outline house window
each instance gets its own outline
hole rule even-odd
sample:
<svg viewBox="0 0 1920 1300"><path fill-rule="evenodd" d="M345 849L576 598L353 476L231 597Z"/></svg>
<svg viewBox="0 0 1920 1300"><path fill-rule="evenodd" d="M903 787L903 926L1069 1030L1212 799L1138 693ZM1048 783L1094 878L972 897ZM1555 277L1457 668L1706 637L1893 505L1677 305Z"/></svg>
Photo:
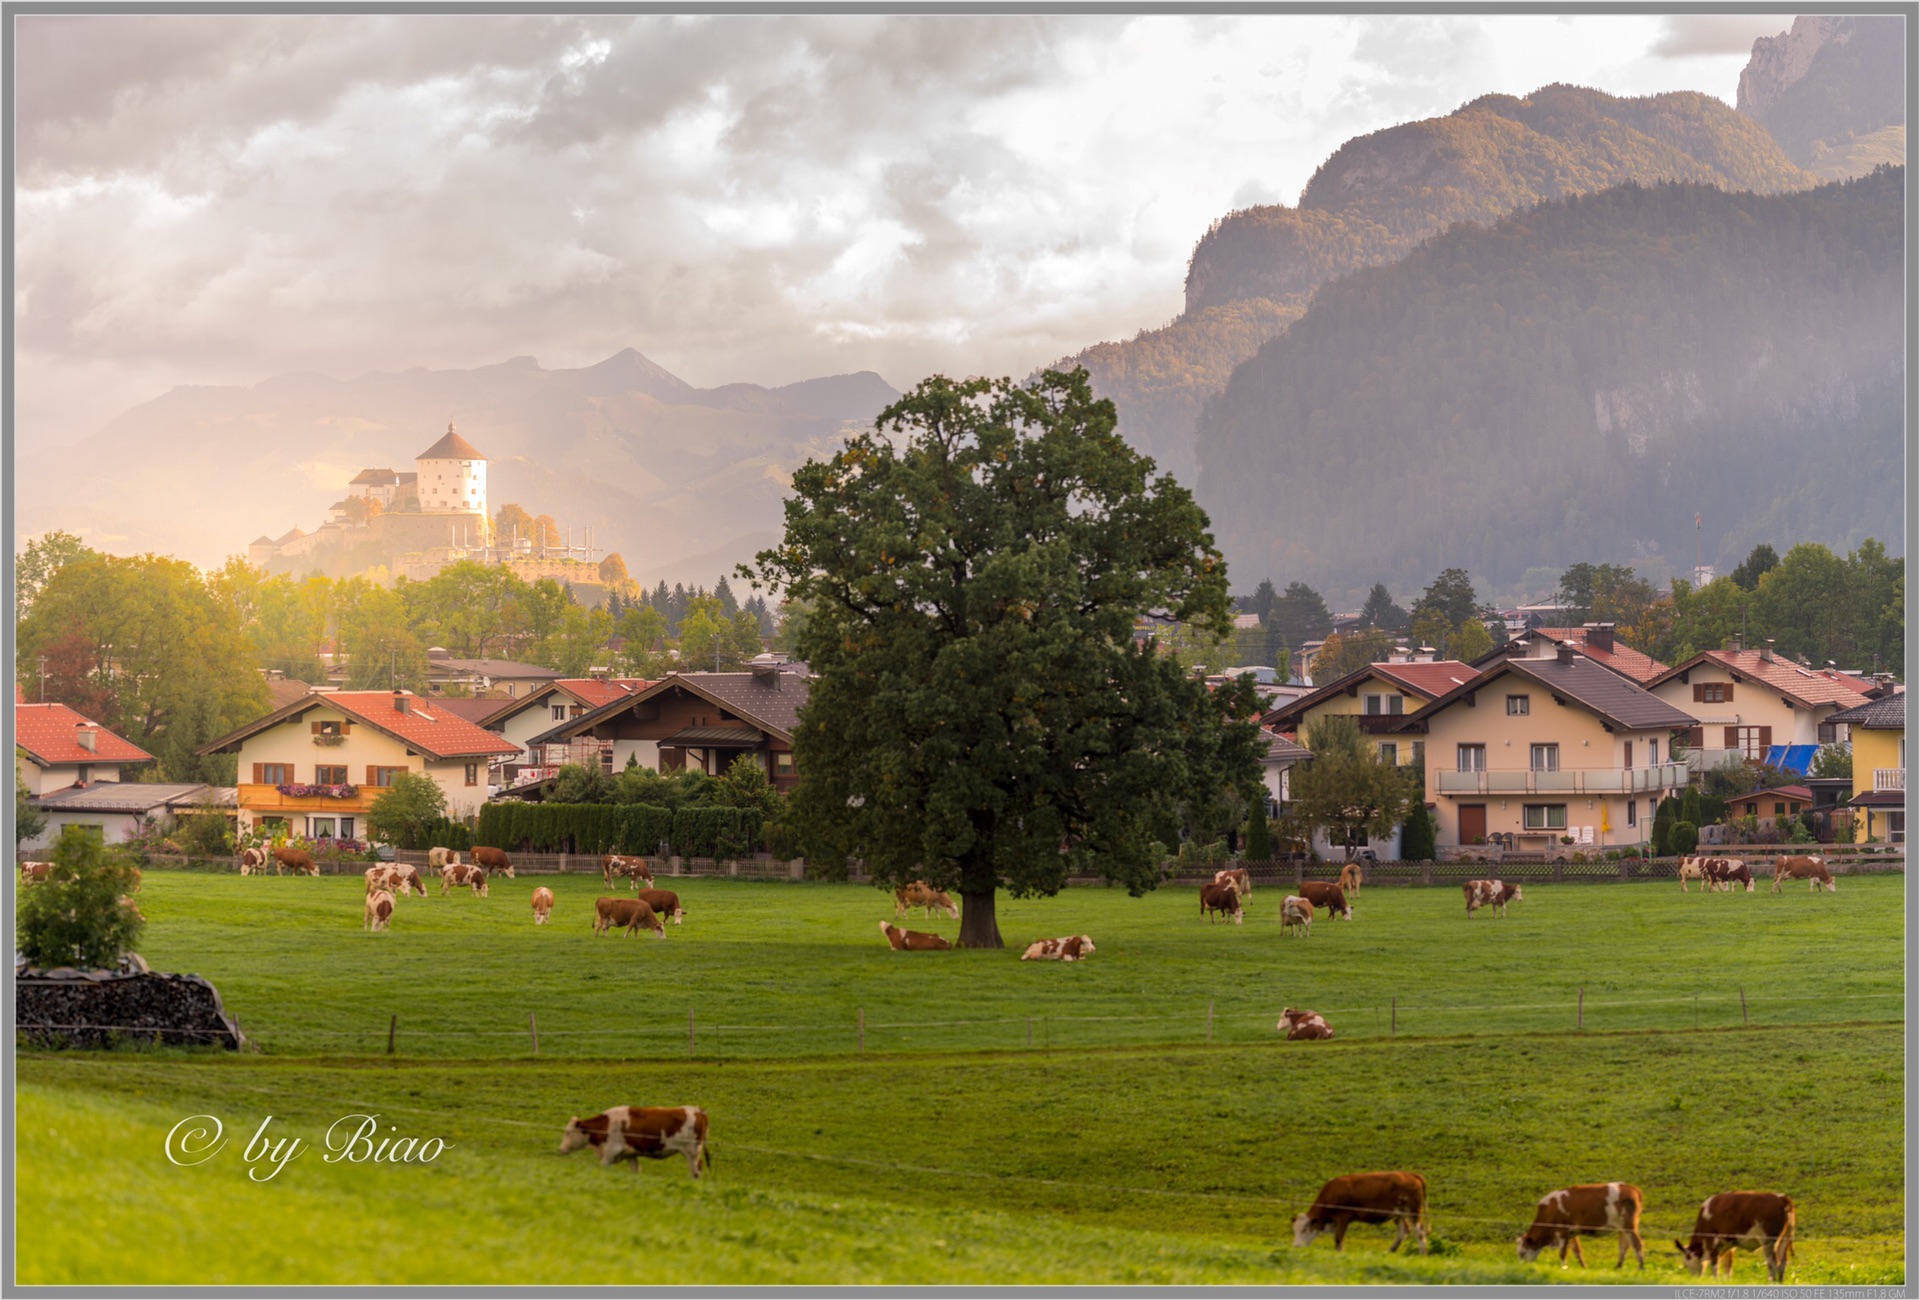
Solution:
<svg viewBox="0 0 1920 1300"><path fill-rule="evenodd" d="M1383 765L1398 766L1397 742L1382 742L1379 746L1379 760Z"/></svg>
<svg viewBox="0 0 1920 1300"><path fill-rule="evenodd" d="M1774 805L1774 814L1776 817L1785 816L1788 810L1787 805L1783 802L1776 802Z"/></svg>
<svg viewBox="0 0 1920 1300"><path fill-rule="evenodd" d="M1506 696L1506 711L1509 716L1525 716L1530 714L1530 696L1523 694Z"/></svg>
<svg viewBox="0 0 1920 1300"><path fill-rule="evenodd" d="M339 736L343 734L341 721L323 721L315 722L314 727L315 734Z"/></svg>
<svg viewBox="0 0 1920 1300"><path fill-rule="evenodd" d="M1766 756L1768 746L1764 742L1763 733L1771 729L1758 726L1741 726L1727 729L1733 734L1736 743L1730 748L1736 748L1746 759L1763 760Z"/></svg>
<svg viewBox="0 0 1920 1300"><path fill-rule="evenodd" d="M344 765L315 765L315 783L321 785L348 785L348 768Z"/></svg>
<svg viewBox="0 0 1920 1300"><path fill-rule="evenodd" d="M1835 724L1828 722L1821 722L1817 728L1817 742L1823 745L1837 743L1837 728Z"/></svg>
<svg viewBox="0 0 1920 1300"><path fill-rule="evenodd" d="M1531 769L1536 772L1547 771L1558 771L1560 766L1559 746L1556 742L1547 744L1535 744L1531 746Z"/></svg>
<svg viewBox="0 0 1920 1300"><path fill-rule="evenodd" d="M1638 803L1634 800L1628 800L1626 807L1627 818L1626 823L1629 828L1637 827L1637 815Z"/></svg>
<svg viewBox="0 0 1920 1300"><path fill-rule="evenodd" d="M1725 703L1730 701L1730 693L1728 685L1723 683L1703 683L1701 690L1701 703Z"/></svg>
<svg viewBox="0 0 1920 1300"><path fill-rule="evenodd" d="M774 757L775 776L792 776L794 772L793 756L791 752L775 752ZM1285 798L1285 791L1283 787L1282 797Z"/></svg>
<svg viewBox="0 0 1920 1300"><path fill-rule="evenodd" d="M1658 738L1648 740L1648 760L1649 766L1659 766L1659 743Z"/></svg>
<svg viewBox="0 0 1920 1300"><path fill-rule="evenodd" d="M69 823L67 827L74 829L98 842L103 842L105 837L104 832L104 825L100 823Z"/></svg>
<svg viewBox="0 0 1920 1300"><path fill-rule="evenodd" d="M1424 742L1420 741L1413 741L1411 744L1411 754L1412 762L1416 764L1424 764Z"/></svg>
<svg viewBox="0 0 1920 1300"><path fill-rule="evenodd" d="M1523 828L1530 830L1564 830L1567 825L1567 808L1565 804L1547 805L1539 805L1529 804L1524 806Z"/></svg>
<svg viewBox="0 0 1920 1300"><path fill-rule="evenodd" d="M337 836L337 819L332 817L308 817L308 835L313 838L318 838L322 837L333 838Z"/></svg>
<svg viewBox="0 0 1920 1300"><path fill-rule="evenodd" d="M1895 844L1904 844L1905 810L1896 810L1887 812L1888 832L1888 842Z"/></svg>
<svg viewBox="0 0 1920 1300"><path fill-rule="evenodd" d="M1370 716L1389 715L1402 715L1404 705L1403 697L1397 694L1369 694L1365 697L1365 713Z"/></svg>
<svg viewBox="0 0 1920 1300"><path fill-rule="evenodd" d="M274 785L291 784L293 780L293 766L289 764L265 763L255 765L257 777L256 783Z"/></svg>
<svg viewBox="0 0 1920 1300"><path fill-rule="evenodd" d="M551 707L552 717L553 721L566 721L568 716L567 706L563 704L556 704Z"/></svg>
<svg viewBox="0 0 1920 1300"><path fill-rule="evenodd" d="M368 784L378 787L390 787L394 785L397 774L407 771L407 768L401 766L369 767L369 777Z"/></svg>
<svg viewBox="0 0 1920 1300"><path fill-rule="evenodd" d="M470 786L475 786L479 784L478 774L480 765L476 762L467 762L465 766L465 785Z"/></svg>
<svg viewBox="0 0 1920 1300"><path fill-rule="evenodd" d="M1486 770L1485 744L1458 744L1457 749L1457 772L1480 772Z"/></svg>

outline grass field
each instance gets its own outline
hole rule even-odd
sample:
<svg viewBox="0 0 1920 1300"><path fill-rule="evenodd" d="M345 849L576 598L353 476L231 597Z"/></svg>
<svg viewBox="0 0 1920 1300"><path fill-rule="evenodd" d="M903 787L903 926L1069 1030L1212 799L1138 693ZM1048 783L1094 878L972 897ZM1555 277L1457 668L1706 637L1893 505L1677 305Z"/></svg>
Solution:
<svg viewBox="0 0 1920 1300"><path fill-rule="evenodd" d="M1305 942L1279 935L1278 892L1261 891L1245 927L1207 926L1185 890L1135 900L1098 888L1002 907L1007 941L1086 931L1100 948L1084 965L1021 963L1010 953L894 954L876 931L892 904L870 888L678 881L690 918L666 940L592 937L587 920L597 880L496 881L493 897L407 900L391 934L361 933L353 881L151 875L142 898L154 967L205 973L268 1052L242 1055L157 1050L20 1056L17 1279L22 1283L1317 1282L1681 1281L1671 1244L1705 1194L1745 1186L1791 1191L1801 1208L1792 1282L1895 1285L1904 1279L1902 880L1844 878L1836 895L1682 897L1673 885L1532 887L1505 920L1467 919L1455 890L1367 890L1352 924L1320 921ZM1649 1272L1613 1273L1611 1242L1593 1242L1588 1272L1518 1264L1511 1243L1545 1190L1613 1177L1645 1189ZM1386 1256L1386 1230L1355 1228L1345 1253L1291 1247L1287 1224L1327 1176L1366 1168L1416 1168L1430 1181L1434 1257ZM678 1162L612 1171L554 1154L565 1118L620 1103L704 1105L713 1119L714 1177L696 1187ZM311 1149L267 1184L249 1183L240 1151L262 1120L313 1145L338 1117L357 1112L456 1145L430 1166L327 1164ZM221 1115L231 1145L206 1165L178 1169L160 1155L166 1132L188 1114ZM1333 1044L1277 1043L1272 1022L1285 1003L1322 1010L1341 1033ZM561 894L554 926L535 930L524 901L536 882ZM1584 986L1587 1033L1572 1033L1575 991ZM391 1013L400 1015L399 1056L383 1056ZM540 1016L540 1058L530 1058L527 1012ZM865 1007L868 1051L859 1055L853 1020ZM1740 1281L1764 1278L1760 1262L1743 1254ZM1399 998L1399 1038L1380 1013ZM701 1035L687 1058L686 1010ZM101 1216L106 1202L152 1212Z"/></svg>

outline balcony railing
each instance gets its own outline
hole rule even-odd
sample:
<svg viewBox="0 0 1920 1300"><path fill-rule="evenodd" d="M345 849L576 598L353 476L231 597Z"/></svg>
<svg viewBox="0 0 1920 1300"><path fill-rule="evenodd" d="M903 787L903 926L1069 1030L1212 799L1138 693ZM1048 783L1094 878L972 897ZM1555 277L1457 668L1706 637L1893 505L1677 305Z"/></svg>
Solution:
<svg viewBox="0 0 1920 1300"><path fill-rule="evenodd" d="M1624 795L1685 787L1691 769L1684 763L1631 769L1611 768L1592 769L1456 771L1436 772L1438 793L1445 795L1561 795L1594 794Z"/></svg>
<svg viewBox="0 0 1920 1300"><path fill-rule="evenodd" d="M1878 791L1891 791L1904 792L1906 784L1906 772L1904 768L1895 768L1891 769L1874 769L1873 778L1873 790Z"/></svg>
<svg viewBox="0 0 1920 1300"><path fill-rule="evenodd" d="M277 785L242 783L238 786L238 806L251 812L268 811L305 811L327 814L346 814L363 813L369 810L380 789L369 785L358 786L351 797L343 798L320 795L295 795L284 793Z"/></svg>

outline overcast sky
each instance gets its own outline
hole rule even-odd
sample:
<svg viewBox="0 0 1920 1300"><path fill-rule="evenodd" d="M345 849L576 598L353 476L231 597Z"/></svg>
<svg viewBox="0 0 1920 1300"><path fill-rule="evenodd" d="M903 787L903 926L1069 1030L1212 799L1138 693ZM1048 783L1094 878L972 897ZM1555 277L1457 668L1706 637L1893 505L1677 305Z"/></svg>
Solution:
<svg viewBox="0 0 1920 1300"><path fill-rule="evenodd" d="M871 368L901 388L930 372L1019 374L1092 343L1163 324L1180 310L1186 256L1209 222L1237 206L1294 201L1317 166L1348 137L1452 110L1478 95L1570 81L1625 95L1693 89L1732 101L1754 37L1784 31L1790 17L665 17L295 16L17 17L17 427L22 451L70 440L177 383L252 383L279 372L472 367L530 354L549 367L589 364L631 345L693 384L786 381Z"/></svg>

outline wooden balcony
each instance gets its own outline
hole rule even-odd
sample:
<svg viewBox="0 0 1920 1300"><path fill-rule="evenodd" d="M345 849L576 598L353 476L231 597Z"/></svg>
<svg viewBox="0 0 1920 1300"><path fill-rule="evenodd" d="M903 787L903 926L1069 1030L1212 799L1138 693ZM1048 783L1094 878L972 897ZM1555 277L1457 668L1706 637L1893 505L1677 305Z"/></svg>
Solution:
<svg viewBox="0 0 1920 1300"><path fill-rule="evenodd" d="M251 813L282 814L296 813L311 814L362 815L369 811L383 788L363 785L356 788L356 794L350 798L337 798L325 796L291 796L282 794L275 785L242 783L238 787L238 806Z"/></svg>

